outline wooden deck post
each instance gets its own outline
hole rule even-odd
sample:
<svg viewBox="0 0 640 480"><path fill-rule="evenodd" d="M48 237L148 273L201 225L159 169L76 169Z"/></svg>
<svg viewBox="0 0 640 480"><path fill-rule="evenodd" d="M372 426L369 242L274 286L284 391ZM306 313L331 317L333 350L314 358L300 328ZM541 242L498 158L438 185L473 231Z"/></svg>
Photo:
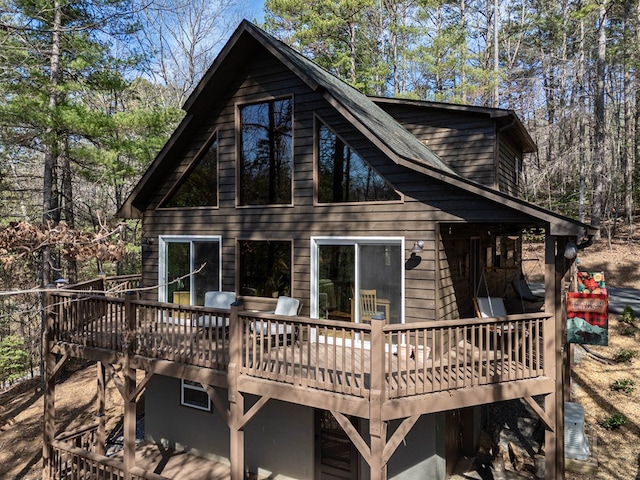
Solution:
<svg viewBox="0 0 640 480"><path fill-rule="evenodd" d="M95 449L95 452L100 455L104 455L106 450L106 418L105 414L106 398L106 389L105 368L102 362L98 361L96 364L97 374L97 403L96 407L97 409L96 416L98 420L98 424Z"/></svg>
<svg viewBox="0 0 640 480"><path fill-rule="evenodd" d="M230 439L230 466L231 480L242 480L244 477L244 426L243 422L244 408L244 397L238 390L238 382L239 370L242 360L243 324L239 316L239 312L242 304L239 302L234 302L231 306L229 325L229 354L228 377L228 396L230 411L229 423Z"/></svg>
<svg viewBox="0 0 640 480"><path fill-rule="evenodd" d="M43 372L41 372L43 379L43 399L44 403L43 422L43 472L42 476L43 480L48 480L52 478L51 471L53 467L52 463L52 443L54 439L55 431L55 380L54 371L56 363L55 356L51 353L50 348L51 335L53 326L52 298L50 293L47 291L43 297L44 316L42 338Z"/></svg>
<svg viewBox="0 0 640 480"><path fill-rule="evenodd" d="M564 479L564 419L563 350L564 343L563 338L564 332L561 295L562 291L563 267L563 253L560 249L560 244L556 242L557 238L546 233L545 241L545 310L553 315L545 324L545 342L544 365L545 375L555 380L554 393L545 396L545 413L554 423L555 431L546 430L545 435L545 478L560 480Z"/></svg>
<svg viewBox="0 0 640 480"><path fill-rule="evenodd" d="M125 310L127 328L126 339L126 347L124 351L123 371L124 377L124 391L125 395L124 402L123 434L124 438L123 454L125 479L132 480L132 471L135 466L136 424L136 399L134 393L136 389L136 370L131 367L131 357L133 353L133 345L135 330L135 306L131 304L134 296L130 294L125 294Z"/></svg>
<svg viewBox="0 0 640 480"><path fill-rule="evenodd" d="M385 344L383 327L385 323L385 319L378 319L374 316L371 322L371 371L369 409L369 421L371 454L370 459L370 480L387 480L387 464L384 460L384 451L386 444L387 429L386 424L382 419L382 406L385 396Z"/></svg>

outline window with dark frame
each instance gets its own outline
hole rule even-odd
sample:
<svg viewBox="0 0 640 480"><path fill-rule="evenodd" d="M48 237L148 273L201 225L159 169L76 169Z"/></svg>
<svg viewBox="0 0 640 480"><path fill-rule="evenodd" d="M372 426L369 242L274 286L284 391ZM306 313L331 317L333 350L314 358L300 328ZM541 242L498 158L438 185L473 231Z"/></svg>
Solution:
<svg viewBox="0 0 640 480"><path fill-rule="evenodd" d="M241 139L240 138L239 197L239 205L259 205L292 204L293 147L292 120L292 99L286 98L241 106L239 110Z"/></svg>
<svg viewBox="0 0 640 480"><path fill-rule="evenodd" d="M187 380L181 379L181 405L205 411L211 411L211 400L201 384Z"/></svg>
<svg viewBox="0 0 640 480"><path fill-rule="evenodd" d="M325 124L319 124L318 133L318 202L323 203L384 201L395 201L401 198L388 182L362 159L331 130Z"/></svg>
<svg viewBox="0 0 640 480"><path fill-rule="evenodd" d="M289 296L291 292L292 266L292 246L290 241L247 241L239 241L239 253L240 273L239 278L241 295L264 297L277 297L283 295Z"/></svg>
<svg viewBox="0 0 640 480"><path fill-rule="evenodd" d="M191 169L186 174L181 181L177 188L169 198L162 206L166 208L178 207L182 208L208 206L218 206L218 182L217 178L218 144L217 134L215 134L211 140L209 146L202 153Z"/></svg>

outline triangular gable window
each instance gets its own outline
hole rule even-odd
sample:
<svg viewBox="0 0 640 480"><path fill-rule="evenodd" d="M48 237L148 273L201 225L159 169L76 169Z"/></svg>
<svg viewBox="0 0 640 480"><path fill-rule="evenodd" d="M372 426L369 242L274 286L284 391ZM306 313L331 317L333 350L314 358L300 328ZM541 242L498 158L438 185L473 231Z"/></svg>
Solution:
<svg viewBox="0 0 640 480"><path fill-rule="evenodd" d="M363 160L332 131L326 126L321 124L319 128L318 162L319 179L318 202L323 203L354 202L387 201L400 200L399 196L388 182Z"/></svg>
<svg viewBox="0 0 640 480"><path fill-rule="evenodd" d="M209 146L203 151L190 170L184 175L179 184L170 197L164 202L163 207L187 207L218 206L217 168L218 146L217 133L211 140Z"/></svg>

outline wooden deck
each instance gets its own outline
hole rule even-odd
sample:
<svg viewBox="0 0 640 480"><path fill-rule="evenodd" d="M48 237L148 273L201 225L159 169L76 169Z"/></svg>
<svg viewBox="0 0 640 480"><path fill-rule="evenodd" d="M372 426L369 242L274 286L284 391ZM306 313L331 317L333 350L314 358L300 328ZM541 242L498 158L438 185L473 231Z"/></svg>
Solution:
<svg viewBox="0 0 640 480"><path fill-rule="evenodd" d="M56 291L50 298L52 341L60 348L79 347L109 352L113 355L132 355L137 357L212 370L224 376L228 375L229 364L235 365L239 376L366 399L372 389L381 391L385 400L544 377L544 346L546 314L538 313L487 319L465 319L442 322L426 322L407 325L386 325L382 322L362 324L297 317L286 317L234 308L230 312L90 294L79 295Z"/></svg>
<svg viewBox="0 0 640 480"><path fill-rule="evenodd" d="M95 439L74 444L54 438L54 418L45 404L44 463L50 478L68 478L90 472L120 480L162 480L168 478L186 478L187 472L166 470L169 464L180 464L184 454L136 453L135 438L136 403L151 377L160 374L201 383L217 412L228 423L231 467L219 465L211 469L215 478L243 478L243 427L272 398L332 412L364 459L375 469L378 462L385 462L421 415L510 399L555 392L553 360L555 327L552 315L541 312L493 318L477 318L388 325L381 321L362 323L275 315L235 305L228 311L139 300L133 295L109 296L96 282L76 291L55 290L46 295L46 345L47 399L54 399L56 373L67 358L78 357L98 361L99 409L104 410L105 381L112 379L124 399L125 449L122 462L84 447L104 444L104 426L101 422ZM348 415L369 420L369 443L351 425ZM388 440L385 434L386 422L399 419L401 425ZM260 399L246 411L244 399L248 393ZM553 417L538 411L548 426L553 424ZM136 378L136 370L146 372L140 383ZM217 387L226 388L226 403Z"/></svg>
<svg viewBox="0 0 640 480"><path fill-rule="evenodd" d="M133 480L226 480L230 478L230 465L224 462L212 460L180 451L164 448L160 445L149 443L143 443L136 446L135 457L136 470L132 476ZM97 454L72 445L71 443L56 441L54 445L55 471L65 474L65 478L110 478L114 480L120 480L125 478L123 456L121 451L109 457ZM270 478L270 474L247 472L244 478L248 480L263 480Z"/></svg>

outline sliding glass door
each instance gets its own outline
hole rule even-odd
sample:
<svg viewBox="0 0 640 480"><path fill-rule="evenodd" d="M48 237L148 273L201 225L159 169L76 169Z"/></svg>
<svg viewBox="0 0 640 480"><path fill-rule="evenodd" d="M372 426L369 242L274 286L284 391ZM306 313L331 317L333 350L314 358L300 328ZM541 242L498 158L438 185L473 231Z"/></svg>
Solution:
<svg viewBox="0 0 640 480"><path fill-rule="evenodd" d="M405 239L394 237L378 238L362 237L352 238L316 237L312 240L312 283L311 287L312 317L353 322L370 322L374 315L384 319L386 323L403 323L404 304L403 245Z"/></svg>
<svg viewBox="0 0 640 480"><path fill-rule="evenodd" d="M221 282L221 237L186 237L176 236L174 237L160 237L159 250L159 301L188 305L204 305L204 296L206 291L219 291Z"/></svg>

